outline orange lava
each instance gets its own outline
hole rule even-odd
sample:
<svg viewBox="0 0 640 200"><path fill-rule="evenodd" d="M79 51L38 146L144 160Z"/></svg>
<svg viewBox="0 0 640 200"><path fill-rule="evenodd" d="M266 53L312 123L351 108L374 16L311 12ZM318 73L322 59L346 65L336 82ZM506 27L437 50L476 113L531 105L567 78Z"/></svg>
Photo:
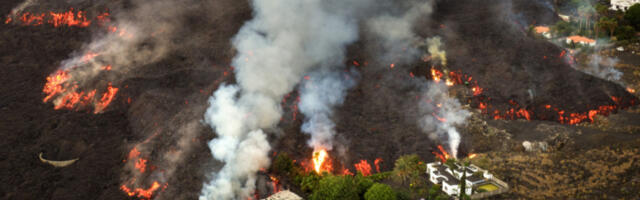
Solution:
<svg viewBox="0 0 640 200"><path fill-rule="evenodd" d="M135 168L139 171L141 172L139 173L143 173L145 172L147 160L142 158L139 158L135 164Z"/></svg>
<svg viewBox="0 0 640 200"><path fill-rule="evenodd" d="M443 147L440 145L438 145L438 149L439 149L441 153L435 152L436 151L432 152L432 153L437 156L437 157L441 159L442 163L445 163L448 158L449 160L450 156L447 151L445 151Z"/></svg>
<svg viewBox="0 0 640 200"><path fill-rule="evenodd" d="M325 149L320 149L322 150L314 151L313 154L312 159L315 172L319 174L322 171L330 171L330 165L326 165L325 161L328 159L328 154Z"/></svg>
<svg viewBox="0 0 640 200"><path fill-rule="evenodd" d="M362 160L358 163L354 164L354 166L358 172L359 171L363 176L370 176L371 174L371 166L366 160Z"/></svg>
<svg viewBox="0 0 640 200"><path fill-rule="evenodd" d="M91 25L92 21L86 18L86 12L82 11L76 11L72 8L65 12L61 12L35 13L25 12L15 16L18 18L14 20L10 14L5 21L5 24L8 24L12 22L18 23L25 26L37 26L45 24L49 24L55 27L65 26L72 27L87 27ZM102 13L95 18L100 22L108 22L109 13Z"/></svg>
<svg viewBox="0 0 640 200"><path fill-rule="evenodd" d="M124 192L129 196L132 197L137 196L138 198L147 199L151 199L151 198L156 191L162 187L164 190L168 185L166 184L163 186L159 183L155 180L152 185L148 188L147 189L141 188L130 188L125 185L121 185L120 189Z"/></svg>
<svg viewBox="0 0 640 200"><path fill-rule="evenodd" d="M381 159L383 158L377 158L376 160L375 158L374 164L376 168L376 170L379 174L380 171L380 167L379 166L380 162L384 161Z"/></svg>

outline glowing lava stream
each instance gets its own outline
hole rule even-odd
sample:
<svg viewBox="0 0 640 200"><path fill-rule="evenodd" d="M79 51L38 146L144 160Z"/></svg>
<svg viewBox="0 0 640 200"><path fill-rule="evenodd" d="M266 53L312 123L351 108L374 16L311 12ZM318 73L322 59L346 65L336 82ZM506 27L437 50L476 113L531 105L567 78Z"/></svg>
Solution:
<svg viewBox="0 0 640 200"><path fill-rule="evenodd" d="M325 161L328 156L328 154L325 149L321 149L321 150L313 152L313 158L314 170L319 174L323 169L322 167ZM326 170L325 168L324 170Z"/></svg>

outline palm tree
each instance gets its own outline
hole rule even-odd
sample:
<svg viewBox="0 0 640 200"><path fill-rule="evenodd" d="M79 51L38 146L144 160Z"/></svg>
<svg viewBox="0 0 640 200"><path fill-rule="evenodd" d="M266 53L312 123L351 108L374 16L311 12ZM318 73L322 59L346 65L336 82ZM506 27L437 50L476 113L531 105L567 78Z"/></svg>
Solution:
<svg viewBox="0 0 640 200"><path fill-rule="evenodd" d="M426 165L425 167L419 158L415 153L410 155L406 155L399 158L395 161L395 165L393 171L393 178L394 180L403 184L408 180L412 185L418 183L419 179L420 179L420 175L426 171Z"/></svg>

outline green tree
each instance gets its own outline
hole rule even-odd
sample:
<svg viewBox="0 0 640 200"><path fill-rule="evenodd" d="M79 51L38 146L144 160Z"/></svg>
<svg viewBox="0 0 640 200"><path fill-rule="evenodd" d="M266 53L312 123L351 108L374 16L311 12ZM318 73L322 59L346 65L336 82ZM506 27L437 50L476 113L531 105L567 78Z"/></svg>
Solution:
<svg viewBox="0 0 640 200"><path fill-rule="evenodd" d="M626 11L624 15L624 19L630 23L630 25L634 27L636 29L634 30L640 31L640 4L634 4Z"/></svg>
<svg viewBox="0 0 640 200"><path fill-rule="evenodd" d="M617 40L621 41L624 40L629 40L634 38L635 32L634 28L632 26L628 26L628 25L626 26L621 26L616 29L615 33Z"/></svg>
<svg viewBox="0 0 640 200"><path fill-rule="evenodd" d="M358 193L358 189L357 185L352 176L340 176L328 175L322 177L318 184L316 188L313 189L313 193L309 196L311 200L339 199L350 200L356 200L360 199Z"/></svg>
<svg viewBox="0 0 640 200"><path fill-rule="evenodd" d="M612 37L614 32L618 25L616 19L612 18L602 17L598 23L598 26L604 29L609 31L609 36Z"/></svg>
<svg viewBox="0 0 640 200"><path fill-rule="evenodd" d="M396 195L392 188L386 184L376 183L368 189L364 196L364 200L397 200Z"/></svg>
<svg viewBox="0 0 640 200"><path fill-rule="evenodd" d="M421 180L421 175L426 172L426 166L420 161L419 157L415 154L407 155L401 157L395 161L395 165L393 170L393 174L392 176L394 180L403 184L407 181L409 181L410 185L419 184Z"/></svg>
<svg viewBox="0 0 640 200"><path fill-rule="evenodd" d="M554 24L551 28L555 35L566 36L571 34L575 31L573 25L570 24L572 23L567 22L560 20L562 21L558 21L555 25Z"/></svg>

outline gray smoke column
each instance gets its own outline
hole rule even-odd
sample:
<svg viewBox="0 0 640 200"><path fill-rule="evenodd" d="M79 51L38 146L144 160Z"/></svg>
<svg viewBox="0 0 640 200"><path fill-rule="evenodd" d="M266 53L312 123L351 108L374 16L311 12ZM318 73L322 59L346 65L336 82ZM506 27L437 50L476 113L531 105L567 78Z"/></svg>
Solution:
<svg viewBox="0 0 640 200"><path fill-rule="evenodd" d="M345 72L327 71L318 71L309 75L309 79L299 88L300 96L299 109L305 116L305 121L301 128L303 132L311 135L308 145L316 150L324 149L330 151L333 147L333 140L335 133L335 123L331 120L334 107L342 104L346 95L347 90L355 85L359 76L356 71Z"/></svg>
<svg viewBox="0 0 640 200"><path fill-rule="evenodd" d="M448 96L448 88L444 83L440 82L440 83L431 82L422 87L422 98L419 104L419 114L422 116L419 120L419 125L424 132L429 134L429 137L433 140L442 140L446 138L449 148L450 153L454 157L456 156L461 137L455 126L465 123L465 120L471 115L469 111L463 109L457 99Z"/></svg>
<svg viewBox="0 0 640 200"><path fill-rule="evenodd" d="M209 142L209 147L214 158L225 163L221 170L211 173L211 181L203 184L200 199L245 199L254 192L256 174L259 169L268 166L269 160L267 153L271 149L263 130L275 127L282 114L280 102L283 96L293 90L305 74L316 68L339 66L343 61L346 45L355 41L358 35L357 22L350 17L350 12L343 12L345 7L350 7L352 3L344 3L340 1L329 6L341 8L336 11L327 8L323 0L279 0L269 1L255 0L251 2L253 9L253 19L245 23L232 42L238 53L233 60L237 85L222 85L210 100L210 106L205 115L205 122L215 129L218 137Z"/></svg>
<svg viewBox="0 0 640 200"><path fill-rule="evenodd" d="M429 0L411 0L401 3L406 4L408 8L400 14L385 13L375 17L373 17L367 21L367 26L369 31L381 39L381 43L384 49L384 52L379 59L384 62L391 62L396 64L400 64L412 61L421 56L421 52L417 49L415 44L421 42L422 39L413 31L414 25L418 20L429 15L433 12L433 1Z"/></svg>

